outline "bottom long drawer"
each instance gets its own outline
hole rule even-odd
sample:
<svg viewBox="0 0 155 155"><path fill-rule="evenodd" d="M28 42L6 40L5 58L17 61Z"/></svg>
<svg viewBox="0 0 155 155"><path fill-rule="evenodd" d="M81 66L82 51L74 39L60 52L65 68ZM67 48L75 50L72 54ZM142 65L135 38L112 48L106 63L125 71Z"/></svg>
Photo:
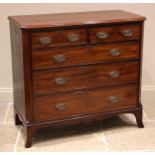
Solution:
<svg viewBox="0 0 155 155"><path fill-rule="evenodd" d="M42 96L34 98L34 120L37 121L43 121L47 120L60 119L77 115L94 113L110 111L115 110L119 110L127 108L135 107L137 102L137 85L135 84L128 84L130 85L126 85L111 87L99 89L86 91L79 91L63 94Z"/></svg>

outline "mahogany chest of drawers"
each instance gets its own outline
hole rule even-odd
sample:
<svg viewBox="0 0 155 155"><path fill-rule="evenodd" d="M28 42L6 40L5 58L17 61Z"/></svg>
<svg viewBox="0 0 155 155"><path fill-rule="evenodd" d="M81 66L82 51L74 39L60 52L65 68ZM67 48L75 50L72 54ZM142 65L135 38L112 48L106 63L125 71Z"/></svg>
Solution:
<svg viewBox="0 0 155 155"><path fill-rule="evenodd" d="M142 50L143 30L143 25L145 17L133 14L125 11L117 10L110 11L99 11L91 12L52 14L39 15L9 16L10 24L12 55L13 80L14 94L15 125L24 124L26 142L25 147L31 147L32 143L32 137L39 128L62 125L67 125L90 122L105 119L123 113L134 113L138 127L143 127L142 118L142 107L140 99L141 79Z"/></svg>

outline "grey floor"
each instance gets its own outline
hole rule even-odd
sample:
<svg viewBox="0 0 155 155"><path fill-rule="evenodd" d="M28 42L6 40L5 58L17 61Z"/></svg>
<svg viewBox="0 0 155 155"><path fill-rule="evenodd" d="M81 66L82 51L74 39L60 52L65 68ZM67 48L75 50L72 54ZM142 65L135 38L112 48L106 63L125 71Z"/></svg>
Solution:
<svg viewBox="0 0 155 155"><path fill-rule="evenodd" d="M125 114L106 120L101 123L95 123L87 126L79 125L81 126L68 127L61 129L43 129L39 130L33 140L33 145L30 149L25 149L24 146L23 130L22 126L15 126L13 118L13 104L8 102L0 102L0 151L15 151L13 152L20 151L155 151L155 104L153 99L143 99L144 112L143 119L145 127L144 129L137 128L134 116L131 114Z"/></svg>

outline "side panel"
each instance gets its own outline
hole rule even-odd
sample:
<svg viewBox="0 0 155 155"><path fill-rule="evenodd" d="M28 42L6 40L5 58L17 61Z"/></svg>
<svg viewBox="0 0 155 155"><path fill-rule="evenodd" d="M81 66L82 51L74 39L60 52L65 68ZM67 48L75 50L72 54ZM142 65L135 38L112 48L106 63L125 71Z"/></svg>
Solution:
<svg viewBox="0 0 155 155"><path fill-rule="evenodd" d="M10 22L10 31L11 45L12 63L13 82L13 90L14 102L14 106L16 110L19 114L22 119L25 120L26 118L25 109L24 92L24 85L23 68L23 58L22 45L22 41L20 29L18 28Z"/></svg>
<svg viewBox="0 0 155 155"><path fill-rule="evenodd" d="M23 67L24 73L23 71L24 77L24 88L25 96L26 118L26 123L28 124L33 122L33 102L32 85L32 62L31 45L31 41L30 32L26 30L22 30L22 38L23 54Z"/></svg>
<svg viewBox="0 0 155 155"><path fill-rule="evenodd" d="M14 107L15 109L18 113L20 117L24 122L25 123L29 123L33 119L30 107L31 103L31 82L30 77L31 77L30 73L31 73L30 67L31 63L28 62L30 62L29 37L29 33L27 32L22 32L22 30L10 22L10 31L11 45L12 63L13 83L13 89L14 103Z"/></svg>
<svg viewBox="0 0 155 155"><path fill-rule="evenodd" d="M141 103L141 92L142 78L142 69L143 55L143 45L144 31L144 22L145 21L141 22L141 35L140 50L140 54L139 69L139 73L138 88L139 93L138 96L138 101L137 102L138 106L142 106Z"/></svg>

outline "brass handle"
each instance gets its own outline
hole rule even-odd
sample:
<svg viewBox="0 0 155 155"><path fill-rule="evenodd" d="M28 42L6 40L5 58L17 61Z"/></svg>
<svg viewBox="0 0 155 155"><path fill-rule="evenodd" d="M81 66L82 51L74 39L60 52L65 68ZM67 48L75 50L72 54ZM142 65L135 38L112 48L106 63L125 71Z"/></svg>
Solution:
<svg viewBox="0 0 155 155"><path fill-rule="evenodd" d="M123 31L122 30L123 35L127 37L129 37L133 35L133 31L131 29L127 29Z"/></svg>
<svg viewBox="0 0 155 155"><path fill-rule="evenodd" d="M67 80L65 78L59 77L60 78L55 78L54 80L57 85L61 85L66 84Z"/></svg>
<svg viewBox="0 0 155 155"><path fill-rule="evenodd" d="M119 49L115 48L111 49L109 53L110 53L110 55L115 57L120 55L121 51Z"/></svg>
<svg viewBox="0 0 155 155"><path fill-rule="evenodd" d="M108 37L108 33L103 31L101 32L97 32L96 34L99 39L106 39Z"/></svg>
<svg viewBox="0 0 155 155"><path fill-rule="evenodd" d="M108 102L114 104L118 103L119 101L118 97L116 96L109 96L108 98Z"/></svg>
<svg viewBox="0 0 155 155"><path fill-rule="evenodd" d="M79 35L77 34L69 34L68 36L68 40L71 42L75 42L79 40Z"/></svg>
<svg viewBox="0 0 155 155"><path fill-rule="evenodd" d="M64 55L60 54L58 55L56 55L53 57L55 61L61 63L59 62L64 62L66 59Z"/></svg>
<svg viewBox="0 0 155 155"><path fill-rule="evenodd" d="M67 108L65 103L57 103L55 106L58 111L63 111L67 109L65 108Z"/></svg>
<svg viewBox="0 0 155 155"><path fill-rule="evenodd" d="M41 37L39 40L41 45L47 45L51 43L51 37L47 37L49 36L45 37Z"/></svg>
<svg viewBox="0 0 155 155"><path fill-rule="evenodd" d="M116 78L120 76L120 72L118 71L112 71L108 73L109 77L112 78Z"/></svg>

